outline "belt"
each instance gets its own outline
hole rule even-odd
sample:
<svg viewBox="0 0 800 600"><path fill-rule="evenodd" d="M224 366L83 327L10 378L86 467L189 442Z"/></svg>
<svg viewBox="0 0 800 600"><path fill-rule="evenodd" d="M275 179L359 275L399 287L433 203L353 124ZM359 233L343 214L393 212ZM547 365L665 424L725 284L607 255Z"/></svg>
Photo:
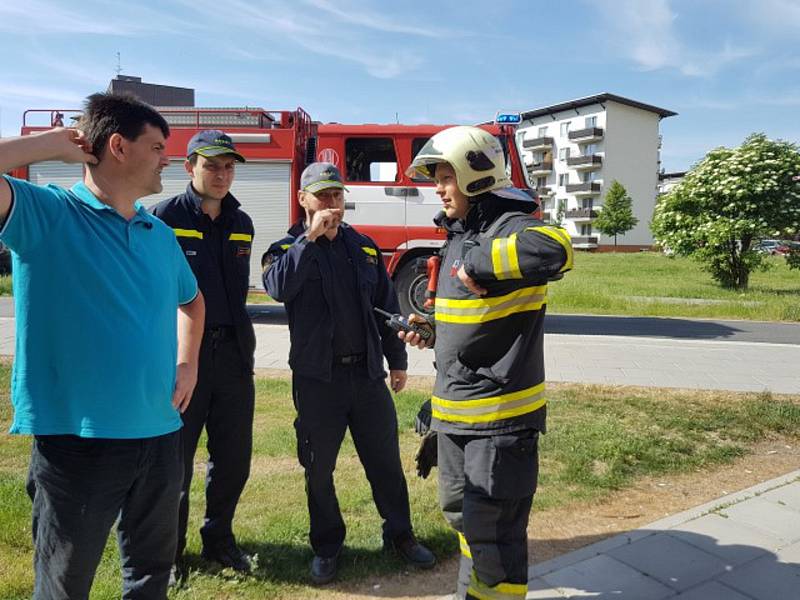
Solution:
<svg viewBox="0 0 800 600"><path fill-rule="evenodd" d="M235 337L235 328L232 326L221 326L217 327L205 328L204 336L216 340L230 339Z"/></svg>
<svg viewBox="0 0 800 600"><path fill-rule="evenodd" d="M342 355L333 357L333 365L350 365L359 363L365 360L365 353L359 353L361 354Z"/></svg>

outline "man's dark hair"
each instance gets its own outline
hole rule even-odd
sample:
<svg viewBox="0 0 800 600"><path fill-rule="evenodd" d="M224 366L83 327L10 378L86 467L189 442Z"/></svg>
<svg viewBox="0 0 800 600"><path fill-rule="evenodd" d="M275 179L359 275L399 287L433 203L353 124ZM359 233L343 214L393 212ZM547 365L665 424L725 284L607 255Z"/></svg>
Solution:
<svg viewBox="0 0 800 600"><path fill-rule="evenodd" d="M91 95L86 99L84 112L78 125L91 145L93 154L101 161L109 138L116 132L128 140L133 141L141 135L146 124L160 129L166 139L169 135L169 127L162 115L149 105L139 100L135 96L125 93L97 93Z"/></svg>

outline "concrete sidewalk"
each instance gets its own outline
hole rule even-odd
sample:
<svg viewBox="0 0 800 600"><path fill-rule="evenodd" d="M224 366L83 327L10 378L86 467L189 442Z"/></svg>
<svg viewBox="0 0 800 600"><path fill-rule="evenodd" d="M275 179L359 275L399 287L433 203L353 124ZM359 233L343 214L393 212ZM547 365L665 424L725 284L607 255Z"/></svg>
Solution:
<svg viewBox="0 0 800 600"><path fill-rule="evenodd" d="M566 598L581 598L627 600L800 600L800 470L659 521L531 567L527 599L560 600Z"/></svg>

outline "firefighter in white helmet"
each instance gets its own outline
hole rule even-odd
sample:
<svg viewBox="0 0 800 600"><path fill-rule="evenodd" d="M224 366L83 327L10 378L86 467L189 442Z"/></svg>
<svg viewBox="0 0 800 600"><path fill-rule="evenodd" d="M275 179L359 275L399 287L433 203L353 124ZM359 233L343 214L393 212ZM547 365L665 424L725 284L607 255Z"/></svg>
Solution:
<svg viewBox="0 0 800 600"><path fill-rule="evenodd" d="M534 197L513 187L506 173L504 153L499 140L481 128L463 126L446 129L432 137L413 160L408 173L433 178L447 218L448 240L441 263L433 319L428 319L436 334L426 343L415 332L397 334L410 345L435 347L437 378L431 402L431 428L438 436L439 496L444 515L459 534L462 555L457 598L524 599L527 588L527 526L538 475L538 436L545 431L546 400L544 386L543 329L548 281L573 268L573 252L568 234L561 228L544 224L530 214L537 207ZM410 321L425 322L423 316L411 315Z"/></svg>

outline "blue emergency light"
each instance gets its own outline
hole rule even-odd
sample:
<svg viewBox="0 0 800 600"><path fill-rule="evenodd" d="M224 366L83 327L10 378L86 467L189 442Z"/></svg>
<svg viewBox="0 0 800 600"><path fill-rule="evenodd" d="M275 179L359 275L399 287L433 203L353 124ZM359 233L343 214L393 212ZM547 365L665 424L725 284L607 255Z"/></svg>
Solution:
<svg viewBox="0 0 800 600"><path fill-rule="evenodd" d="M519 124L521 121L521 117L520 113L499 113L496 115L495 122L497 124Z"/></svg>

